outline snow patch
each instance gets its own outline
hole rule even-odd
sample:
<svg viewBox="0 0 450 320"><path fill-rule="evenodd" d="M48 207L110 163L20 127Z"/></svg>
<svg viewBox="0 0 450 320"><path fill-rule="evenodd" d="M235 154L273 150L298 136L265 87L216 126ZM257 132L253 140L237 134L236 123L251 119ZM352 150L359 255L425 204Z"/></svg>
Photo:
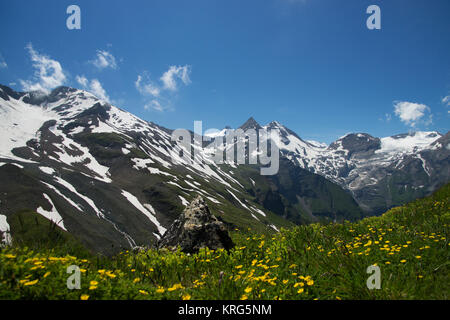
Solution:
<svg viewBox="0 0 450 320"><path fill-rule="evenodd" d="M53 168L42 166L40 166L39 169L43 172L49 175L51 175L55 174L55 170Z"/></svg>
<svg viewBox="0 0 450 320"><path fill-rule="evenodd" d="M263 211L258 208L254 207L252 207L255 211L265 217L266 217L266 215Z"/></svg>
<svg viewBox="0 0 450 320"><path fill-rule="evenodd" d="M36 210L37 212L49 220L52 221L61 228L66 231L68 231L67 230L64 225L62 217L56 209L51 199L48 195L44 193L43 195L50 204L51 206L52 207L50 211L47 211L41 207L38 207Z"/></svg>
<svg viewBox="0 0 450 320"><path fill-rule="evenodd" d="M180 195L177 196L180 198L180 199L182 203L182 205L187 206L189 205L189 203L185 198Z"/></svg>
<svg viewBox="0 0 450 320"><path fill-rule="evenodd" d="M165 233L166 229L159 222L155 217L156 213L154 209L150 204L146 204L142 205L136 197L130 193L124 190L122 190L122 194L132 205L149 218L149 219L157 228L161 236Z"/></svg>
<svg viewBox="0 0 450 320"><path fill-rule="evenodd" d="M150 159L133 158L130 160L134 163L133 168L137 170L143 169L147 169L147 165L154 163L154 161Z"/></svg>
<svg viewBox="0 0 450 320"><path fill-rule="evenodd" d="M219 204L221 203L216 199L210 196L207 196L207 200L208 199L214 203Z"/></svg>
<svg viewBox="0 0 450 320"><path fill-rule="evenodd" d="M228 192L238 201L240 205L248 210L250 209L245 205L245 204L241 202L237 196L233 194L230 190L227 189Z"/></svg>
<svg viewBox="0 0 450 320"><path fill-rule="evenodd" d="M12 149L26 146L26 142L30 140L38 137L38 132L44 122L54 119L58 117L56 113L43 108L40 106L35 106L27 104L20 100L16 100L11 97L8 101L1 99L0 114L0 156L6 158L27 162L34 163L33 161L29 161L18 157L12 153Z"/></svg>
<svg viewBox="0 0 450 320"><path fill-rule="evenodd" d="M51 189L56 193L62 197L70 204L78 210L78 211L83 212L83 209L80 205L76 203L66 196L55 187L54 186L49 184L42 181L41 181L42 183Z"/></svg>
<svg viewBox="0 0 450 320"><path fill-rule="evenodd" d="M377 150L376 153L389 153L408 152L412 152L416 150L420 150L428 146L442 136L435 132L416 132L413 134L408 135L401 137L396 137L396 136L381 138L381 149Z"/></svg>
<svg viewBox="0 0 450 320"><path fill-rule="evenodd" d="M2 243L6 245L10 245L12 241L11 235L10 232L10 227L7 221L7 217L5 215L1 215L0 213L0 232L2 232L1 244Z"/></svg>
<svg viewBox="0 0 450 320"><path fill-rule="evenodd" d="M93 200L79 193L75 188L75 187L68 182L62 179L63 178L56 177L55 180L60 184L67 188L70 191L75 194L82 199L92 208L99 218L104 218L104 216L102 212L98 209Z"/></svg>
<svg viewBox="0 0 450 320"><path fill-rule="evenodd" d="M61 144L55 144L53 145L62 151L57 153L60 161L71 166L77 163L81 163L91 171L95 173L94 178L103 182L109 183L113 182L112 181L109 176L109 168L98 163L98 162L90 153L88 148L81 145L77 143L73 140L63 134L64 133L55 126L49 129L51 132L57 136L62 137L63 140ZM67 150L77 151L83 154L79 156L72 156L68 154Z"/></svg>

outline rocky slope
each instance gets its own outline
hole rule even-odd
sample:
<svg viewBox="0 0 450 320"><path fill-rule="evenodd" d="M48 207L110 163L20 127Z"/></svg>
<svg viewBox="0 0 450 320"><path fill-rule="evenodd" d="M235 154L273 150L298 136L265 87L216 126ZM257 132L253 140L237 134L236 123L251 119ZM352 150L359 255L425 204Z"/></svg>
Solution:
<svg viewBox="0 0 450 320"><path fill-rule="evenodd" d="M202 248L208 248L212 250L223 249L229 250L234 246L233 242L229 235L225 224L217 219L210 211L206 202L201 196L197 196L185 209L181 215L175 220L168 230L157 243L157 248L167 248L175 250L179 247L183 252L190 253L196 253Z"/></svg>
<svg viewBox="0 0 450 320"><path fill-rule="evenodd" d="M390 137L378 138L365 133L351 133L344 136L329 145L303 140L295 133L278 122L274 121L264 126L260 125L252 117L240 128L271 130L272 138L280 150L281 154L293 164L298 167L320 175L334 182L350 192L366 214L378 214L393 206L403 204L416 198L427 195L450 180L450 155L449 132L445 136L437 132L416 132L408 134L401 134ZM220 131L223 136L226 131Z"/></svg>

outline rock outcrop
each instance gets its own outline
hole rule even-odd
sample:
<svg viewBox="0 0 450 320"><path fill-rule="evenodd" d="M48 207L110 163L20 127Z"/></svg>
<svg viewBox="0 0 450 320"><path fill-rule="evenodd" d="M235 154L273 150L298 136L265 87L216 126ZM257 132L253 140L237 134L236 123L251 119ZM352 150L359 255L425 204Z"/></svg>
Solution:
<svg viewBox="0 0 450 320"><path fill-rule="evenodd" d="M206 247L213 250L222 248L227 249L231 249L234 245L227 231L225 224L212 215L204 199L198 195L186 208L183 212L173 223L158 242L158 248L165 248L176 249L179 245L183 252L190 253L198 252L199 249Z"/></svg>

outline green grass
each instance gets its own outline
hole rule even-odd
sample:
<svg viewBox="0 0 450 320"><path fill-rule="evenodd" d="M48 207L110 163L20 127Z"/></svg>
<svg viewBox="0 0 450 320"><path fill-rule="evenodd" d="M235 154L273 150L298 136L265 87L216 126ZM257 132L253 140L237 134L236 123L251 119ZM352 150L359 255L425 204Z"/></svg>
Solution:
<svg viewBox="0 0 450 320"><path fill-rule="evenodd" d="M69 256L63 247L33 249L22 244L0 249L0 299L7 299L230 299L449 299L450 287L449 235L450 217L450 184L429 197L417 200L404 206L391 209L380 217L373 217L352 223L299 226L283 230L275 235L260 234L250 230L238 230L231 233L236 247L228 252L204 250L194 255L164 250L148 250L140 252L123 252L116 256L108 258L95 256ZM73 264L81 266L81 290L67 290L66 285L67 278L66 267ZM368 290L366 283L369 276L366 272L367 267L375 264L381 268L381 289Z"/></svg>
<svg viewBox="0 0 450 320"><path fill-rule="evenodd" d="M21 248L25 248L26 247L36 251L45 252L53 249L67 254L81 256L85 257L86 256L92 255L76 238L69 233L61 229L53 222L33 211L27 210L21 210L8 218L9 223L14 241L14 247Z"/></svg>

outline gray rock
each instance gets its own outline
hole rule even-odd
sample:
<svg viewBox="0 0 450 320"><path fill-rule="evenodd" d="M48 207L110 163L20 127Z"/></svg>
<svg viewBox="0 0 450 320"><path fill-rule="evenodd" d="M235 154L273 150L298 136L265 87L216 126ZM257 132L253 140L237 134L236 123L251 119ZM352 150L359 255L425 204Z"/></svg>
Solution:
<svg viewBox="0 0 450 320"><path fill-rule="evenodd" d="M179 245L183 252L190 253L198 252L202 248L208 247L209 249L216 250L221 248L226 249L231 249L234 245L227 231L225 224L212 215L204 199L198 195L186 208L183 212L174 222L158 242L158 248L165 248L176 249Z"/></svg>

